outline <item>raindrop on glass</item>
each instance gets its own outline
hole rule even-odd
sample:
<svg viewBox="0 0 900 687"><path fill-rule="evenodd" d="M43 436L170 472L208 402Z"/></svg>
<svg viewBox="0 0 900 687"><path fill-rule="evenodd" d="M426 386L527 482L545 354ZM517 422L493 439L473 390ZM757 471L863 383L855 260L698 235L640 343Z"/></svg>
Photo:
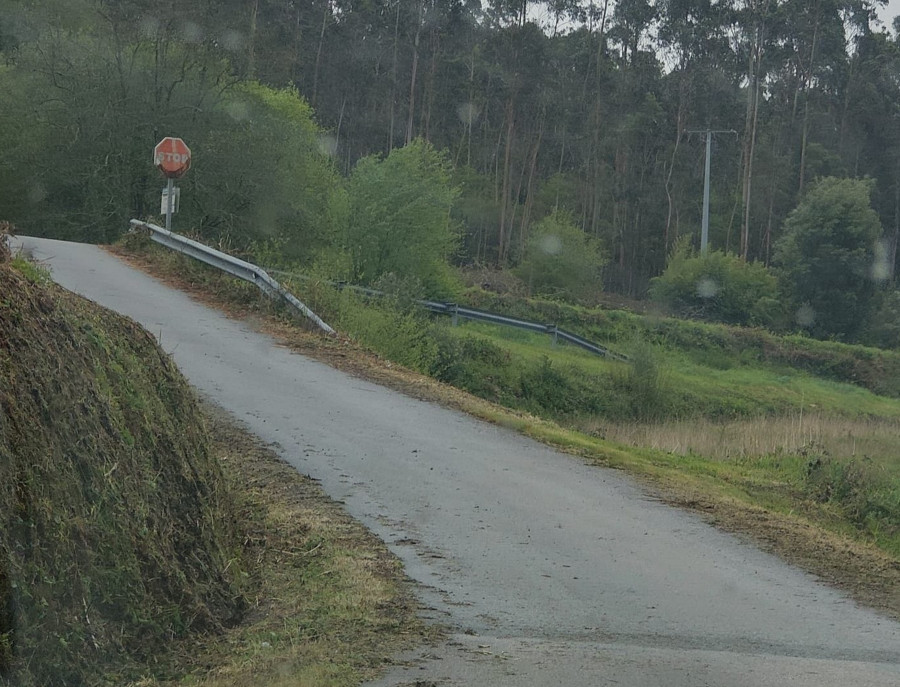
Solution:
<svg viewBox="0 0 900 687"><path fill-rule="evenodd" d="M188 43L200 43L203 39L203 30L198 24L189 21L182 24L181 31L182 39Z"/></svg>
<svg viewBox="0 0 900 687"><path fill-rule="evenodd" d="M557 236L553 235L548 235L541 238L538 245L539 245L540 250L549 255L559 255L562 251L563 247L561 239Z"/></svg>
<svg viewBox="0 0 900 687"><path fill-rule="evenodd" d="M797 311L795 315L795 319L798 324L803 327L810 327L815 321L816 317L814 309L809 304L803 304Z"/></svg>
<svg viewBox="0 0 900 687"><path fill-rule="evenodd" d="M47 192L43 185L39 183L36 183L29 188L27 196L30 203L35 205L41 203L47 196Z"/></svg>
<svg viewBox="0 0 900 687"><path fill-rule="evenodd" d="M719 291L719 287L715 281L709 278L702 278L697 284L697 295L702 298L706 299L715 297Z"/></svg>
<svg viewBox="0 0 900 687"><path fill-rule="evenodd" d="M243 49L245 42L243 34L235 30L230 30L223 33L220 39L221 46L225 49L232 52L238 52Z"/></svg>
<svg viewBox="0 0 900 687"><path fill-rule="evenodd" d="M476 104L469 102L458 105L457 113L460 120L466 125L470 125L480 116L480 109Z"/></svg>
<svg viewBox="0 0 900 687"><path fill-rule="evenodd" d="M890 277L889 244L888 240L883 240L876 243L874 249L874 258L871 271L871 276L874 281L879 282L886 282Z"/></svg>
<svg viewBox="0 0 900 687"><path fill-rule="evenodd" d="M161 22L155 16L146 16L140 21L139 28L141 34L148 38L154 38L159 34L161 27Z"/></svg>
<svg viewBox="0 0 900 687"><path fill-rule="evenodd" d="M320 135L318 142L319 150L323 155L334 156L337 154L337 141L335 137L330 135Z"/></svg>

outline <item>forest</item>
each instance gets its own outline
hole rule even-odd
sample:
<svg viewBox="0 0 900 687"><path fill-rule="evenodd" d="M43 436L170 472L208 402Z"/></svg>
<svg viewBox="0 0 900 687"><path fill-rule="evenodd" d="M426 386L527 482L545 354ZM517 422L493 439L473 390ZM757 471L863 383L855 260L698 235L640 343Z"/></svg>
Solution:
<svg viewBox="0 0 900 687"><path fill-rule="evenodd" d="M129 218L158 216L161 179L150 163L151 147L165 135L182 136L194 150L194 167L183 181L183 202L175 227L241 249L265 244L266 253L340 279L370 283L387 274L416 277L433 295L453 292L456 266L509 270L535 290L585 301L601 290L641 299L649 294L686 314L740 323L804 327L803 307L844 309L812 334L859 339L875 318L898 320L900 301L892 290L900 229L900 48L896 31L883 25L871 0L551 0L44 0L0 0L0 216L33 233L103 243L123 233ZM755 289L752 303L715 309L694 280L682 288L678 281L696 269L740 276ZM699 244L708 130L710 143L709 257L692 254ZM668 261L683 272L661 280ZM895 343L893 330L875 342Z"/></svg>

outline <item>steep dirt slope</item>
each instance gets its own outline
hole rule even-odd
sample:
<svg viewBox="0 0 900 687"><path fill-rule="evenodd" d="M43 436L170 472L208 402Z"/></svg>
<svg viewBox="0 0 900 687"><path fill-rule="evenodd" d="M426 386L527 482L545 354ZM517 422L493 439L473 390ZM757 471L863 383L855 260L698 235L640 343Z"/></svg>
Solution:
<svg viewBox="0 0 900 687"><path fill-rule="evenodd" d="M193 394L168 357L139 325L56 287L27 265L11 266L3 254L0 266L0 683L23 685L91 685L100 671L112 676L132 659L146 659L170 639L193 630L214 629L238 619L243 605L238 588L237 540L232 506L219 468L209 450L208 439Z"/></svg>

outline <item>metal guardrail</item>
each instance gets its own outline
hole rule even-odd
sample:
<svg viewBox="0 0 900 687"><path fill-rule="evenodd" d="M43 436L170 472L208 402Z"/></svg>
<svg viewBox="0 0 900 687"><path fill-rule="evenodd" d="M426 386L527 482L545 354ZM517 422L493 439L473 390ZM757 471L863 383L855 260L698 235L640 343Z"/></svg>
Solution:
<svg viewBox="0 0 900 687"><path fill-rule="evenodd" d="M419 304L433 312L449 315L453 318L454 324L461 318L491 323L549 335L553 337L554 342L562 340L598 355L621 361L627 361L627 357L613 352L606 348L575 334L559 328L556 324L543 324L470 308L460 306L454 303L444 303L432 301L419 301Z"/></svg>
<svg viewBox="0 0 900 687"><path fill-rule="evenodd" d="M133 230L146 230L152 240L171 249L186 255L238 278L254 284L270 297L280 299L286 303L293 309L312 321L321 330L331 335L335 334L334 330L305 305L285 289L262 268L155 225L134 219L129 222Z"/></svg>
<svg viewBox="0 0 900 687"><path fill-rule="evenodd" d="M416 304L436 314L450 315L453 319L453 325L457 324L460 318L486 322L552 336L555 343L561 340L598 355L623 362L627 361L629 357L614 352L600 345L571 332L561 329L555 324L544 324L457 305L459 304L427 300L416 300ZM374 289L338 282L329 282L339 290L349 289L370 297L384 297L386 293ZM271 272L309 281L309 276L272 269Z"/></svg>

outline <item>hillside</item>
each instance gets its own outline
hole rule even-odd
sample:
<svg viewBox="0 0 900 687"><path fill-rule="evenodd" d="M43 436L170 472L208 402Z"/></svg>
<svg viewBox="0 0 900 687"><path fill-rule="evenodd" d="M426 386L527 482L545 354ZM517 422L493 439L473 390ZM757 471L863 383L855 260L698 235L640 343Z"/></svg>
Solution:
<svg viewBox="0 0 900 687"><path fill-rule="evenodd" d="M79 685L93 683L99 671L113 672L134 660L146 660L172 639L194 631L219 629L240 619L243 603L236 584L240 575L234 511L193 393L167 356L140 326L52 285L38 269L18 260L15 266L0 263L0 682L21 685Z"/></svg>

